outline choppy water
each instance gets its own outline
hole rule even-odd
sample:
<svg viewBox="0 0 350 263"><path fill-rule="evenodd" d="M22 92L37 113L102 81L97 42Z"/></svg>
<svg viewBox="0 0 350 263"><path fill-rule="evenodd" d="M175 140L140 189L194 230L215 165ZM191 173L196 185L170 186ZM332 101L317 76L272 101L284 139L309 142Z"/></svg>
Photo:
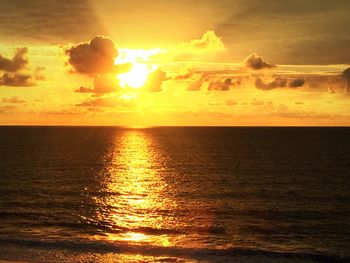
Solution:
<svg viewBox="0 0 350 263"><path fill-rule="evenodd" d="M0 127L0 259L69 262L81 261L122 262L155 261L218 262L235 260L239 262L269 262L275 258L278 262L315 261L347 261L350 254L350 128L155 128L149 129L26 127Z"/></svg>

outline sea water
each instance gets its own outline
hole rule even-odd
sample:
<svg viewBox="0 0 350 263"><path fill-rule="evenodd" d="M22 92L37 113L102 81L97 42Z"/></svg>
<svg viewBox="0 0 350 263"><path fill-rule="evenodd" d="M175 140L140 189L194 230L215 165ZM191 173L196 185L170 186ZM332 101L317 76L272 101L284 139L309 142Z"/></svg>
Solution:
<svg viewBox="0 0 350 263"><path fill-rule="evenodd" d="M346 262L350 255L350 128L279 128L179 127L136 129L108 127L0 127L0 260L55 262L225 262Z"/></svg>

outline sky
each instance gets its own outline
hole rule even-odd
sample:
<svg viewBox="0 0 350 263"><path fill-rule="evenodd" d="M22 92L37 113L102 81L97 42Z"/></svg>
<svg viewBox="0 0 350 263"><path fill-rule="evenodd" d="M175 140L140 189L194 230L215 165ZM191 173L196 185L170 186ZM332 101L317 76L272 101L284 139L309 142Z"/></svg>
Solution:
<svg viewBox="0 0 350 263"><path fill-rule="evenodd" d="M284 0L205 0L176 0L172 1L156 0L143 1L139 0L120 1L108 0L25 0L0 0L0 125L102 125L140 127L171 125L192 126L350 126L350 2L346 0Z"/></svg>

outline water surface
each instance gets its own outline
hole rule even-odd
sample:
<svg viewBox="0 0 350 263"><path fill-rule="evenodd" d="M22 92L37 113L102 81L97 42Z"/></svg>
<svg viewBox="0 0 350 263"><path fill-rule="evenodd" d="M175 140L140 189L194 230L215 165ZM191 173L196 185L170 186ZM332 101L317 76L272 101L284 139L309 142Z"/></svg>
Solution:
<svg viewBox="0 0 350 263"><path fill-rule="evenodd" d="M105 261L112 260L121 262L142 261L199 261L220 262L223 258L256 257L257 263L265 257L294 262L298 260L335 260L350 256L350 195L349 191L350 143L350 129L346 128L169 128L131 129L90 127L0 127L0 251L3 259L20 260L45 260L73 262L77 260L86 261Z"/></svg>

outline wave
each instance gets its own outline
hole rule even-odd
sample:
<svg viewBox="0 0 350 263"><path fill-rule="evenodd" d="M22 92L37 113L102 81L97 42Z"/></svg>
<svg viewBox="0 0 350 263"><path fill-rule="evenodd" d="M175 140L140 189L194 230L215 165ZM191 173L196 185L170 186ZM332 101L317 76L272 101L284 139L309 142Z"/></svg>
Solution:
<svg viewBox="0 0 350 263"><path fill-rule="evenodd" d="M225 234L225 228L217 226L201 227L184 227L180 229L166 228L141 227L133 228L129 228L116 225L112 225L107 222L103 222L95 220L89 220L85 219L81 221L75 222L66 221L37 221L38 216L43 216L45 220L47 220L44 215L46 214L34 212L0 212L0 219L10 219L14 224L23 226L28 227L33 227L37 228L44 227L51 227L65 231L69 230L72 231L81 231L89 233L93 233L98 234L102 231L115 234L120 233L126 233L133 232L145 234L150 235L177 235L205 233L210 234ZM18 220L25 218L25 220Z"/></svg>
<svg viewBox="0 0 350 263"><path fill-rule="evenodd" d="M24 248L50 250L62 250L80 253L106 253L129 254L137 254L147 256L164 256L194 259L205 259L218 260L222 259L239 260L239 262L259 262L263 261L270 262L329 262L341 263L350 262L350 257L340 257L322 254L287 252L279 252L255 249L237 248L218 249L212 248L195 248L173 247L167 247L121 242L92 241L80 240L75 241L69 240L47 240L25 239L0 238L0 246L9 245L17 246Z"/></svg>

